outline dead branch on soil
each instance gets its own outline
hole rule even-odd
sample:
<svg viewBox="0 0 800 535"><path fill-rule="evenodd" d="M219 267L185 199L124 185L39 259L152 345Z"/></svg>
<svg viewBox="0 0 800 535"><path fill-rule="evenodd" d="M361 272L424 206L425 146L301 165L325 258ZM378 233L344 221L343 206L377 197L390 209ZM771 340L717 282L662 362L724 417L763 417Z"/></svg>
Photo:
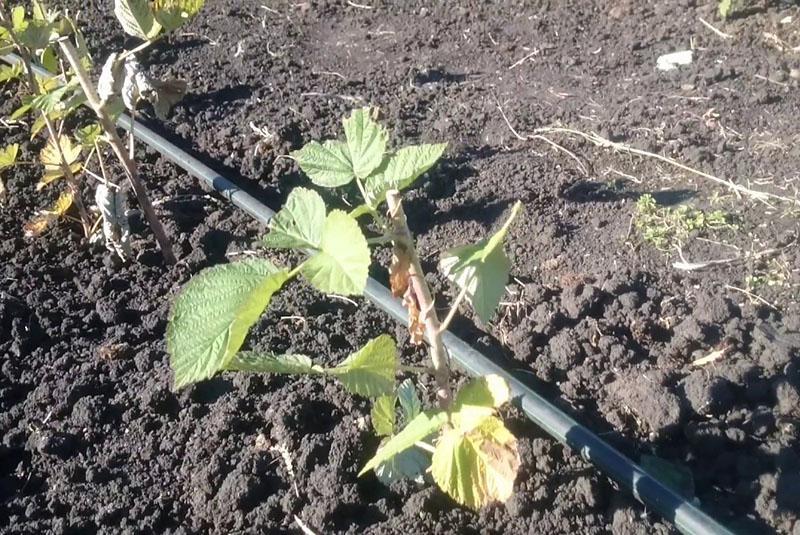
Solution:
<svg viewBox="0 0 800 535"><path fill-rule="evenodd" d="M723 32L712 25L705 20L701 17L698 17L699 22L701 22L705 27L709 29L721 38L724 39L730 39L734 37L733 35Z"/></svg>
<svg viewBox="0 0 800 535"><path fill-rule="evenodd" d="M676 248L681 261L672 263L674 268L685 271L694 271L704 269L710 267L730 264L743 261L761 259L773 256L779 253L795 244L796 240L781 247L767 249L756 253L746 253L729 258L723 259L716 259L698 262L690 262L686 260L680 247Z"/></svg>
<svg viewBox="0 0 800 535"><path fill-rule="evenodd" d="M724 287L730 290L737 291L746 295L751 299L759 302L777 311L779 308L775 305L768 301L762 297L748 290L727 284L725 284Z"/></svg>

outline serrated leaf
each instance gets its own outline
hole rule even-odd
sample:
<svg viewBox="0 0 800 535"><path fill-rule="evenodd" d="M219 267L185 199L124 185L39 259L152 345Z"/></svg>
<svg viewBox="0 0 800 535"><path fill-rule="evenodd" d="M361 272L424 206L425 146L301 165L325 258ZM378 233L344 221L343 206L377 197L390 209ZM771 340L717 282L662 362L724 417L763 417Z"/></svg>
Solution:
<svg viewBox="0 0 800 535"><path fill-rule="evenodd" d="M441 428L447 421L447 412L430 410L421 413L409 423L398 433L385 442L378 450L373 458L369 460L359 473L359 477L414 445L415 443L424 439Z"/></svg>
<svg viewBox="0 0 800 535"><path fill-rule="evenodd" d="M430 457L424 452L416 447L410 447L378 465L374 468L374 472L379 481L387 486L397 481L404 479L414 480L418 483L423 483L423 476L431 463Z"/></svg>
<svg viewBox="0 0 800 535"><path fill-rule="evenodd" d="M366 240L357 222L346 213L340 210L334 210L327 215L318 247L318 252L302 265L301 272L310 283L320 291L345 295L361 295L365 289L370 261L370 251Z"/></svg>
<svg viewBox="0 0 800 535"><path fill-rule="evenodd" d="M384 128L370 118L371 109L366 107L353 110L349 118L344 120L343 124L353 172L356 177L363 179L370 175L382 163L388 139L388 135Z"/></svg>
<svg viewBox="0 0 800 535"><path fill-rule="evenodd" d="M153 9L155 18L160 25L167 31L173 31L177 29L199 13L204 4L204 0L155 0L153 3Z"/></svg>
<svg viewBox="0 0 800 535"><path fill-rule="evenodd" d="M26 16L25 10L23 6L19 5L12 8L11 13L11 18L12 28L15 33L23 30Z"/></svg>
<svg viewBox="0 0 800 535"><path fill-rule="evenodd" d="M294 151L289 155L297 161L302 171L309 176L312 182L318 186L330 188L346 185L353 180L354 174L349 152L347 145L339 141L331 140L321 143L314 141L310 142L298 151Z"/></svg>
<svg viewBox="0 0 800 535"><path fill-rule="evenodd" d="M36 110L49 113L54 111L60 108L64 97L74 91L77 86L77 81L75 81L63 86L58 87L43 94L38 95L31 100L31 107Z"/></svg>
<svg viewBox="0 0 800 535"><path fill-rule="evenodd" d="M375 400L371 409L371 418L373 427L377 436L387 436L393 434L396 420L395 406L398 398L392 394L386 394L379 397Z"/></svg>
<svg viewBox="0 0 800 535"><path fill-rule="evenodd" d="M446 429L439 438L432 460L431 473L438 486L459 503L476 510L494 501L505 501L512 495L514 482L520 463L517 442L513 435L506 429L501 420L495 417L488 417L470 433L464 434L456 429Z"/></svg>
<svg viewBox="0 0 800 535"><path fill-rule="evenodd" d="M376 397L393 392L397 367L397 351L395 343L392 337L388 335L381 335L367 343L364 347L352 354L335 368L329 369L328 373L337 377L350 392L367 397Z"/></svg>
<svg viewBox="0 0 800 535"><path fill-rule="evenodd" d="M15 80L20 79L23 73L23 69L21 64L17 64L13 65L4 65L0 66L0 83L3 83ZM0 45L0 49L2 48Z"/></svg>
<svg viewBox="0 0 800 535"><path fill-rule="evenodd" d="M11 167L15 165L19 152L19 145L15 143L16 144L11 144L3 148L0 148L0 170Z"/></svg>
<svg viewBox="0 0 800 535"><path fill-rule="evenodd" d="M397 395L405 423L412 420L421 412L422 405L417 393L416 387L411 379L405 379L399 386L397 390Z"/></svg>
<svg viewBox="0 0 800 535"><path fill-rule="evenodd" d="M314 364L308 356L295 354L280 354L253 352L238 352L225 368L231 370L258 373L297 374L324 374L324 368Z"/></svg>
<svg viewBox="0 0 800 535"><path fill-rule="evenodd" d="M399 150L389 158L371 175L365 179L365 187L370 198L368 200L372 206L378 206L385 198L386 192L392 189L402 190L411 186L417 179L431 168L440 159L448 144L427 144L405 147Z"/></svg>
<svg viewBox="0 0 800 535"><path fill-rule="evenodd" d="M456 427L463 433L469 432L482 422L485 418L494 414L496 409L510 400L510 390L507 382L500 375L491 374L473 379L456 394L452 409L452 420Z"/></svg>
<svg viewBox="0 0 800 535"><path fill-rule="evenodd" d="M52 25L46 21L34 20L27 20L22 25L22 29L15 31L18 41L27 48L33 51L41 50L48 45L52 31Z"/></svg>
<svg viewBox="0 0 800 535"><path fill-rule="evenodd" d="M100 140L103 134L103 131L101 127L98 123L92 123L75 131L75 137L76 139L84 149L89 150L95 147L96 142Z"/></svg>
<svg viewBox="0 0 800 535"><path fill-rule="evenodd" d="M318 193L309 189L298 187L291 191L284 206L269 222L270 233L264 239L265 246L277 248L319 248L326 219L326 209L324 201Z"/></svg>
<svg viewBox="0 0 800 535"><path fill-rule="evenodd" d="M523 205L518 201L512 209L511 214L501 229L489 238L476 244L454 248L443 253L440 263L440 267L445 275L461 289L466 288L466 298L482 321L487 322L491 319L503 295L510 270L510 263L504 251L503 242L509 227L521 209Z"/></svg>
<svg viewBox="0 0 800 535"><path fill-rule="evenodd" d="M64 176L64 171L61 156L63 153L64 161L73 174L80 172L82 165L79 160L81 152L81 146L78 144L73 144L68 136L62 135L57 138L57 141L51 137L40 154L40 160L44 167L44 173L36 187L39 191L48 184Z"/></svg>
<svg viewBox="0 0 800 535"><path fill-rule="evenodd" d="M249 329L267 307L274 293L279 290L289 277L288 271L277 268L266 259L252 259L245 261L208 268L193 278L179 294L173 305L167 329L167 349L170 356L170 363L175 375L175 388L209 378L228 365L240 348Z"/></svg>
<svg viewBox="0 0 800 535"><path fill-rule="evenodd" d="M26 237L36 237L42 234L56 221L61 217L63 217L72 205L74 198L71 191L64 191L49 209L40 210L35 217L26 223L23 228Z"/></svg>
<svg viewBox="0 0 800 535"><path fill-rule="evenodd" d="M114 5L114 12L122 27L125 32L130 35L141 39L148 40L155 38L161 31L161 25L156 21L149 0L115 0Z"/></svg>

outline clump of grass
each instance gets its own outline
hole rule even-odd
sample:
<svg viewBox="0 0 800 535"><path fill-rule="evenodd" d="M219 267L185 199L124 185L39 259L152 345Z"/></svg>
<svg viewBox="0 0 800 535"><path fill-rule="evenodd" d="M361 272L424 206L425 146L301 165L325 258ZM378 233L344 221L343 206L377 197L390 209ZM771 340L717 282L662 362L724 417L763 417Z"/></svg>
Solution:
<svg viewBox="0 0 800 535"><path fill-rule="evenodd" d="M679 247L694 233L700 233L725 229L737 229L735 219L723 210L705 211L686 205L681 205L673 208L659 205L651 194L644 194L637 200L634 218L634 226L640 234L643 241L661 250Z"/></svg>

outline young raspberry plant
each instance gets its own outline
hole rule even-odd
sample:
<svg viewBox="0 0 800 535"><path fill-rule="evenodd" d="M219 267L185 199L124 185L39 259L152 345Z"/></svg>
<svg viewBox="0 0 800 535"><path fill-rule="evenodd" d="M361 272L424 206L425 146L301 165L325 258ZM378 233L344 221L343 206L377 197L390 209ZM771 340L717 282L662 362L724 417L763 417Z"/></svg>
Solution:
<svg viewBox="0 0 800 535"><path fill-rule="evenodd" d="M355 109L343 122L345 139L309 143L291 155L316 187L339 188L355 184L363 202L351 211L328 209L320 193L300 186L291 191L283 208L273 218L264 241L268 248L297 250L309 254L307 259L293 268L279 267L262 257L204 269L185 286L174 301L167 330L167 346L177 388L209 378L224 370L261 373L302 374L336 378L349 392L372 399L371 419L376 434L384 438L378 450L361 471L362 475L372 470L385 484L404 477L419 481L428 477L460 504L477 509L493 501L509 499L520 462L516 441L496 412L511 396L506 381L497 375L475 378L453 395L450 362L441 337L463 301L468 301L484 323L493 317L509 277L510 262L504 251L504 240L522 205L515 203L506 222L496 233L478 243L451 249L441 256L440 269L459 290L447 316L441 322L404 213L401 193L438 162L447 145L427 144L387 151L388 133L373 119L373 109ZM414 344L427 344L431 368L400 365L395 340L386 334L377 337L334 367L321 367L306 355L240 351L250 328L267 309L273 296L298 276L325 294L363 295L367 282L372 247L391 244L393 254L388 273L392 291L408 309L410 338ZM424 411L413 382L407 379L398 385L395 377L401 372L432 373L437 383L437 405ZM367 239L358 219L369 217L367 227L378 235Z"/></svg>
<svg viewBox="0 0 800 535"><path fill-rule="evenodd" d="M0 53L16 52L21 59L20 65L0 67L0 84L19 78L28 94L22 97L22 106L12 113L10 120L18 120L32 112L36 117L30 128L32 141L43 129L48 133L48 141L39 158L45 171L36 188L40 190L63 180L68 186L52 208L40 211L25 227L26 236L39 236L74 205L86 237L104 239L107 247L125 260L131 257L128 241L128 223L125 214L126 190L130 185L168 264L176 263L172 247L139 177L137 163L133 157L133 131L126 147L115 125L117 117L126 108L133 114L140 100L150 101L157 116L161 119L186 91L185 83L173 80L155 80L145 75L134 56L186 23L200 11L204 0L114 0L114 11L125 32L144 41L133 49L111 54L106 61L98 85L94 85L89 76L92 60L75 20L66 14L47 9L42 1L32 0L30 17L22 5L6 10L5 0L0 0ZM97 180L94 197L100 217L93 217L81 196L81 179L88 176ZM88 104L96 116L97 122L76 126L71 136L64 130L75 122L66 122L83 104ZM128 183L108 177L103 155L109 148L120 162ZM54 76L45 78L37 76L32 68L35 60ZM99 167L96 173L89 168L94 157ZM10 153L4 152L0 154L0 168ZM0 201L7 193L6 188L0 183Z"/></svg>

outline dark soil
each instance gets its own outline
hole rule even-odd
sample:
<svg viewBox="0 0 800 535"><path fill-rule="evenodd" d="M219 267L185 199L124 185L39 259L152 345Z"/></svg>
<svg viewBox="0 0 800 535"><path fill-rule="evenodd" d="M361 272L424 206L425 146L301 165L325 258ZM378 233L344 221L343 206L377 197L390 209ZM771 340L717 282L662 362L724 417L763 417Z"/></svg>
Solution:
<svg viewBox="0 0 800 535"><path fill-rule="evenodd" d="M800 9L779 3L728 22L718 21L712 1L482 3L374 2L368 10L339 2L260 2L223 0L213 3L180 35L141 58L155 72L190 79L192 92L159 129L275 207L302 178L286 154L311 139L338 136L340 117L357 105L377 104L398 145L421 141L449 141L446 160L407 196L406 207L432 273L439 251L488 233L517 198L526 202L526 214L510 233L514 278L501 313L492 325L474 324L469 314L454 329L475 346L531 378L541 390L630 456L655 455L692 471L695 497L713 515L735 528L796 534L800 529L800 283L797 206L786 202L763 203L664 163L598 148L575 137L547 134L574 157L539 139L517 139L539 127L561 125L662 155L743 186L798 199L798 89ZM0 214L2 274L0 290L0 431L0 530L10 533L82 532L253 532L298 531L295 515L317 532L660 533L674 529L651 515L586 463L512 411L507 421L520 439L523 465L512 500L476 514L459 508L434 488L400 484L388 488L355 474L377 445L364 424L369 405L328 382L228 374L174 394L163 339L170 298L198 270L250 250L262 230L159 158L144 155L143 171L183 262L166 269L142 221L133 221L139 263L121 266L65 224L35 242L21 238L21 222L44 203L34 190L35 169L20 168L5 179L12 198ZM250 337L253 346L302 351L325 363L335 363L373 336L388 331L405 344L407 333L367 303L328 300L297 283L281 296ZM689 236L681 250L693 263L778 248L775 253L692 272L672 268L678 254L645 244L632 222L636 199L649 192L660 202L723 210L737 218L736 229ZM107 52L126 44L106 3L84 21L99 64ZM654 69L659 54L695 47L694 64L666 73ZM25 129L3 129L1 145L19 140L25 160L34 160L42 141L28 143ZM3 88L3 114L14 108L16 87ZM735 37L724 40L699 22L700 17ZM724 356L701 367L691 363L715 351ZM264 142L250 127L251 122L274 135ZM442 296L449 292L439 276L432 276ZM277 448L289 450L291 473Z"/></svg>

